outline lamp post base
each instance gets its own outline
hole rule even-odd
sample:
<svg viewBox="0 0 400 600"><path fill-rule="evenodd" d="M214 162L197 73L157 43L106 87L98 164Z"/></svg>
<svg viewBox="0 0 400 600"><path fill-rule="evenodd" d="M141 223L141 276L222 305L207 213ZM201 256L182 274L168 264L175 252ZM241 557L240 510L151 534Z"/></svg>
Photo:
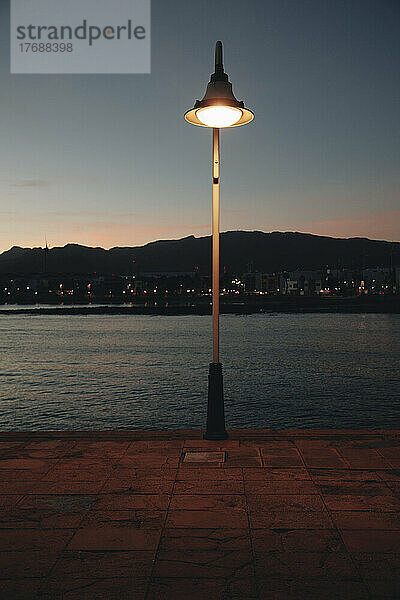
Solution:
<svg viewBox="0 0 400 600"><path fill-rule="evenodd" d="M228 435L225 428L224 402L223 389L223 383L222 364L218 362L219 363L210 363L209 367L208 386L208 401L207 422L206 431L204 435L204 439L211 440L224 440L228 438Z"/></svg>

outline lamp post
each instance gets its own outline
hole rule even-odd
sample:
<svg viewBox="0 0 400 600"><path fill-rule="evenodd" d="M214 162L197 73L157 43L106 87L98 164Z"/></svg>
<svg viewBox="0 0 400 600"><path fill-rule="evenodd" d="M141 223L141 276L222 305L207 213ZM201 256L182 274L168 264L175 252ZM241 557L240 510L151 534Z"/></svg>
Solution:
<svg viewBox="0 0 400 600"><path fill-rule="evenodd" d="M215 51L215 71L211 76L203 99L195 102L194 107L186 112L184 117L187 122L198 126L212 128L212 253L212 311L213 333L213 360L209 365L208 388L208 403L206 431L204 435L205 439L216 440L227 439L228 435L225 428L222 364L219 359L219 296L220 292L219 281L219 212L220 160L219 133L220 128L240 126L250 122L254 118L254 114L244 107L244 103L237 100L233 94L232 87L224 70L222 56L222 43L218 40Z"/></svg>

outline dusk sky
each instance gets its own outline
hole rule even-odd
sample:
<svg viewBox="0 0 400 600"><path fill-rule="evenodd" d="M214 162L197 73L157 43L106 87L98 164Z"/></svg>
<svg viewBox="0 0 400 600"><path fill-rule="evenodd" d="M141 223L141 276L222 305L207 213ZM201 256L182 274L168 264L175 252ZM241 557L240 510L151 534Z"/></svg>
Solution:
<svg viewBox="0 0 400 600"><path fill-rule="evenodd" d="M9 70L9 1L0 0L0 252L14 246L43 246L46 237L51 247L72 242L106 247L140 245L156 239L209 235L211 226L211 131L186 124L182 114L203 96L212 69L215 41L221 39L224 45L224 63L236 96L255 112L255 120L246 126L221 132L221 230L299 231L339 237L357 236L400 241L400 126L400 2L396 0L239 0L152 1L152 71L150 75L10 75Z"/></svg>

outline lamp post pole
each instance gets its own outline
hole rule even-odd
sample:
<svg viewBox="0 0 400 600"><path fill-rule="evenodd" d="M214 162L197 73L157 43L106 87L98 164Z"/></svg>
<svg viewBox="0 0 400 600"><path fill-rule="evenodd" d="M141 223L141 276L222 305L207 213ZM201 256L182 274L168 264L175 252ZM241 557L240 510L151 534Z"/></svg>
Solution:
<svg viewBox="0 0 400 600"><path fill-rule="evenodd" d="M228 437L225 426L222 365L219 360L219 296L220 292L219 281L220 262L219 249L219 182L220 162L219 133L221 127L235 127L249 123L254 118L254 114L244 106L244 102L236 99L232 91L232 86L224 70L222 52L222 43L217 41L215 51L215 70L210 79L203 99L195 102L194 107L186 112L184 117L187 122L203 127L209 127L213 129L212 172L212 311L213 333L213 361L209 366L207 423L204 438L212 440L222 440Z"/></svg>
<svg viewBox="0 0 400 600"><path fill-rule="evenodd" d="M219 215L220 211L219 204L219 173L220 167L219 163L220 159L219 140L219 128L213 128L212 178L212 270L212 302L213 324L213 363L219 363L219 296L220 292L219 277L220 264L219 261Z"/></svg>
<svg viewBox="0 0 400 600"><path fill-rule="evenodd" d="M220 285L219 275L220 269L219 234L219 212L220 162L219 128L213 128L212 175L212 311L213 333L213 362L209 365L208 388L208 402L206 431L204 435L204 439L216 440L227 439L228 435L225 428L224 402L222 365L219 361L219 307Z"/></svg>

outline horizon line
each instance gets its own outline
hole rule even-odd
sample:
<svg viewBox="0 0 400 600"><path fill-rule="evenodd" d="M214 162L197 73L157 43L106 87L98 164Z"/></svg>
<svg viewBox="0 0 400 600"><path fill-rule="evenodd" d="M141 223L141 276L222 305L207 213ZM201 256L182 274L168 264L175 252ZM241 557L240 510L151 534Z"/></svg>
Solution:
<svg viewBox="0 0 400 600"><path fill-rule="evenodd" d="M48 240L46 240L45 246L22 246L15 244L5 249L0 250L0 255L15 248L20 248L25 250L42 249L46 247L50 250L56 248L64 248L70 245L79 246L89 248L99 248L107 251L119 248L141 248L157 242L179 241L190 238L202 239L211 237L211 233L205 236L197 236L192 234L177 238L158 238L139 245L121 245L123 246L115 245L109 246L89 245L84 243L71 241L61 245L54 245L50 246ZM362 240L375 241L396 244L400 243L398 240L390 240L379 238L372 238L364 236L339 236L325 235L295 230L279 231L281 230L265 231L254 229L239 229L235 230L227 230L219 232L221 235L229 233L259 233L267 235L274 234L291 234L308 235L314 237L347 240Z"/></svg>

